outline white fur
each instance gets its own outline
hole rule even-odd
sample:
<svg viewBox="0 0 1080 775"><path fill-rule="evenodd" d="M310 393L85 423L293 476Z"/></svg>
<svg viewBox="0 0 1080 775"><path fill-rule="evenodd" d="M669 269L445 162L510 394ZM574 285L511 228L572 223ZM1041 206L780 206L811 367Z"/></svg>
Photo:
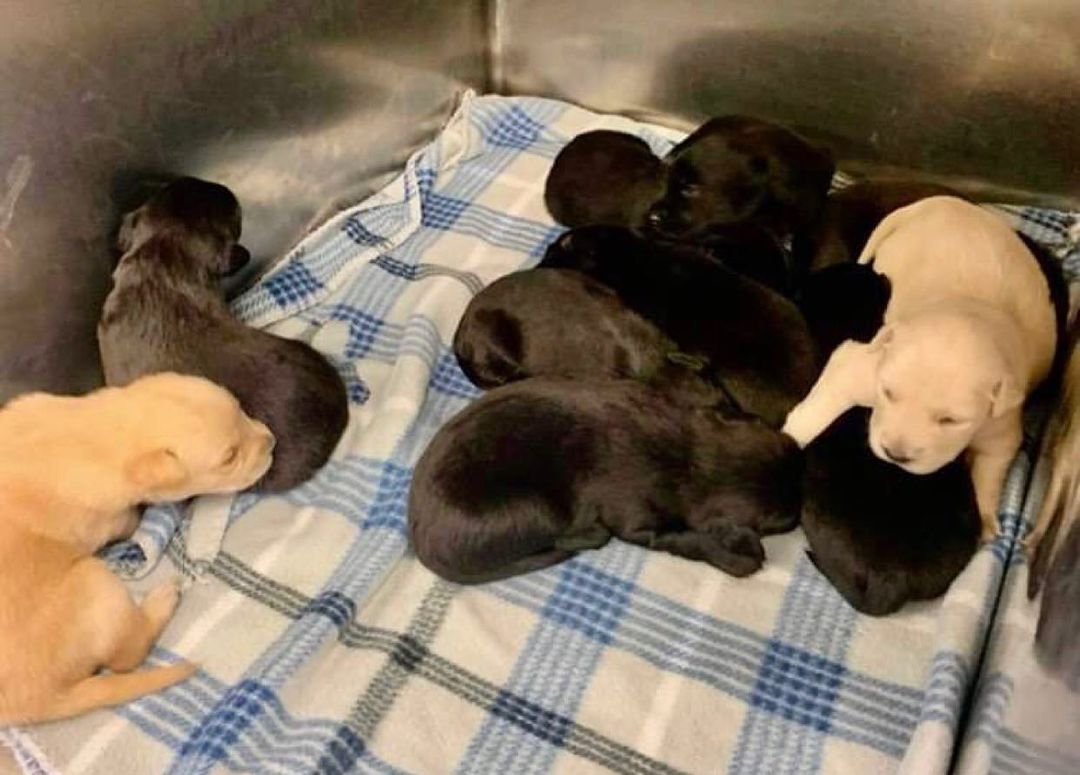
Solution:
<svg viewBox="0 0 1080 775"><path fill-rule="evenodd" d="M876 455L918 475L936 471L966 450L986 537L996 532L996 511L1005 473L1021 442L1021 410L1025 397L1049 372L1056 341L1055 318L1046 279L1031 253L1004 220L982 208L951 196L926 198L892 213L876 227L859 259L890 279L892 290L883 327L869 345L846 341L833 355L809 395L789 414L784 429L803 447L852 406L871 407L870 445Z"/></svg>

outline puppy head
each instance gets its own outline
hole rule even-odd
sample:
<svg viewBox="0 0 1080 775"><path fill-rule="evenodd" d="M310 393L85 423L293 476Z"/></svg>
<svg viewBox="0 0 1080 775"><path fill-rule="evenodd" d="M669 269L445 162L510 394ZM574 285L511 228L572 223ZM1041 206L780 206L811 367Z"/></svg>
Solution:
<svg viewBox="0 0 1080 775"><path fill-rule="evenodd" d="M260 479L271 466L274 438L267 427L244 413L235 397L226 390L205 379L171 373L162 373L145 377L117 390L116 399L125 420L117 425L135 438L123 440L133 451L125 464L125 475L135 501L158 502L182 500L198 494L223 493L246 489Z"/></svg>
<svg viewBox="0 0 1080 775"><path fill-rule="evenodd" d="M251 254L238 243L241 231L242 210L234 194L226 186L186 176L167 184L144 204L124 216L117 238L117 247L124 255L153 237L173 238L182 247L184 255L217 277L234 273L248 263Z"/></svg>
<svg viewBox="0 0 1080 775"><path fill-rule="evenodd" d="M983 423L1022 404L1024 394L993 341L976 322L954 315L926 315L884 327L869 346L880 355L869 427L869 443L875 455L913 474L926 474L938 470L966 449Z"/></svg>
<svg viewBox="0 0 1080 775"><path fill-rule="evenodd" d="M815 219L824 203L834 169L831 153L809 143L783 127L741 116L730 116L711 120L673 149L664 161L668 169L666 193L647 213L644 228L659 235L677 239L691 239L713 227L752 221L783 231L807 225Z"/></svg>

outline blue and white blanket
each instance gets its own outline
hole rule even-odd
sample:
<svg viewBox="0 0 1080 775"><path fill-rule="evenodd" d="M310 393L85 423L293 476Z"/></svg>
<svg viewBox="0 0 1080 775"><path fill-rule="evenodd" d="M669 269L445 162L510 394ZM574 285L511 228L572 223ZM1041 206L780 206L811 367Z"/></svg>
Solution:
<svg viewBox="0 0 1080 775"><path fill-rule="evenodd" d="M243 319L278 334L304 339L334 359L346 379L352 401L350 427L329 465L313 481L284 496L198 500L191 521L179 522L180 508L153 511L134 540L111 554L139 590L179 573L188 581L186 596L151 659L190 658L202 667L195 679L122 708L2 735L26 771L41 773L368 772L442 773L813 773L944 772L950 765L962 709L972 690L1007 565L1016 561L1014 543L1032 463L1033 438L1013 466L1001 507L1006 535L980 552L945 597L879 620L855 613L808 563L801 531L766 539L767 566L751 578L737 581L707 566L616 542L546 571L482 587L462 588L438 580L410 557L404 532L411 468L438 427L479 394L460 371L448 344L470 296L501 275L534 264L558 232L542 205L543 180L556 153L574 134L601 127L633 131L663 153L676 133L546 100L468 96L436 140L410 158L404 173L381 192L323 225L234 306ZM1015 209L1005 215L1076 263L1071 214ZM983 681L989 705L998 702L1000 683Z"/></svg>

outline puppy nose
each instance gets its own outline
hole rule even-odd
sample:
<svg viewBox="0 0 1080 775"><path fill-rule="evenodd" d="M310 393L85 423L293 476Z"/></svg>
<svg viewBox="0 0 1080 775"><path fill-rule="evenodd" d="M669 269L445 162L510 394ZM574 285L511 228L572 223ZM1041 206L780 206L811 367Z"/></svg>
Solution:
<svg viewBox="0 0 1080 775"><path fill-rule="evenodd" d="M894 463L903 464L910 462L913 458L901 450L896 450L887 446L883 446L882 449L886 456Z"/></svg>

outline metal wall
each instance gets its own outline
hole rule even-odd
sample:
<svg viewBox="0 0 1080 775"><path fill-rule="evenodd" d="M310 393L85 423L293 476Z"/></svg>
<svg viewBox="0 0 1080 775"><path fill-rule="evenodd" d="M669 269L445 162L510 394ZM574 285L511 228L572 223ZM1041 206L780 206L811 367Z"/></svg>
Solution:
<svg viewBox="0 0 1080 775"><path fill-rule="evenodd" d="M892 166L920 171L976 189L992 183L999 195L1049 201L1080 200L1080 8L1078 0L805 0L544 0L500 0L496 14L495 83L503 91L552 95L593 108L656 117L676 125L727 112L745 112L787 123L834 145L849 168Z"/></svg>
<svg viewBox="0 0 1080 775"><path fill-rule="evenodd" d="M315 220L373 190L416 147L435 133L461 86L557 96L591 107L689 126L712 114L739 110L782 121L833 144L849 167L894 165L980 186L1080 200L1080 3L1070 0L928 0L853 2L842 0L543 0L0 0L0 401L24 388L79 391L99 382L94 326L114 258L109 245L119 211L138 202L148 175L186 173L221 180L236 190L246 208L244 239L261 266L278 257Z"/></svg>
<svg viewBox="0 0 1080 775"><path fill-rule="evenodd" d="M429 2L414 0L5 0L0 3L0 400L27 388L78 392L100 381L94 330L114 259L109 245L119 211L139 201L147 175L186 173L217 179L234 188L245 207L244 242L264 264L281 254L324 209L359 199L379 184L383 175L400 169L408 153L435 133L462 85L484 88L486 73L486 12L481 2Z"/></svg>

